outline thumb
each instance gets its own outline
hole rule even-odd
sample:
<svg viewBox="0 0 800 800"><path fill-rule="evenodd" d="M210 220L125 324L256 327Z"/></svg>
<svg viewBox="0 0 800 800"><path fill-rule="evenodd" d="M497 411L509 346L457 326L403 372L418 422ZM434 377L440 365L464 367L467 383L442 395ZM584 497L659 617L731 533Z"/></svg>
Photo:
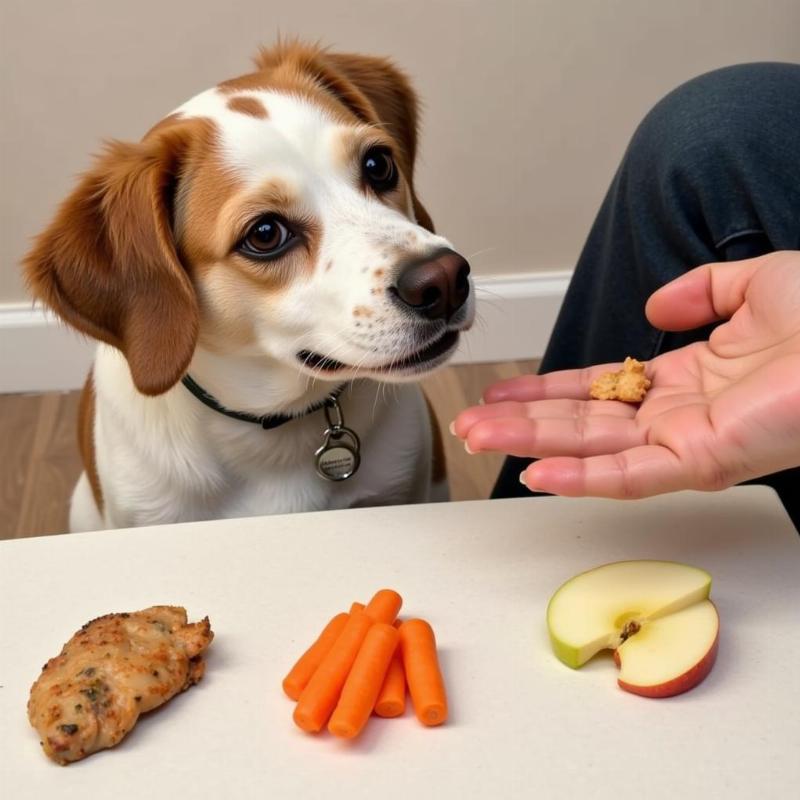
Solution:
<svg viewBox="0 0 800 800"><path fill-rule="evenodd" d="M755 272L769 260L773 253L744 261L711 263L692 270L662 287L650 296L645 307L645 314L654 327L669 331L679 331L697 328L718 320L730 318L743 303L748 286Z"/></svg>

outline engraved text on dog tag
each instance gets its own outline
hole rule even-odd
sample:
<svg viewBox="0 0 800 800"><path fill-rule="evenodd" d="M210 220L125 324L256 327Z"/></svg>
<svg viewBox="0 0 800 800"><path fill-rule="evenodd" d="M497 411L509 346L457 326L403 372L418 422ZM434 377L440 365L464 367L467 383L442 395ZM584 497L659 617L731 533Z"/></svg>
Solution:
<svg viewBox="0 0 800 800"><path fill-rule="evenodd" d="M336 482L348 479L358 470L360 463L360 442L356 433L345 426L341 409L335 396L331 395L326 401L325 410L328 427L325 431L322 445L315 451L316 463L316 471L322 478Z"/></svg>
<svg viewBox="0 0 800 800"><path fill-rule="evenodd" d="M352 476L358 468L360 461L357 440L353 432L345 428L335 430L327 429L323 444L316 452L316 467L318 474L322 477L332 481L342 481Z"/></svg>

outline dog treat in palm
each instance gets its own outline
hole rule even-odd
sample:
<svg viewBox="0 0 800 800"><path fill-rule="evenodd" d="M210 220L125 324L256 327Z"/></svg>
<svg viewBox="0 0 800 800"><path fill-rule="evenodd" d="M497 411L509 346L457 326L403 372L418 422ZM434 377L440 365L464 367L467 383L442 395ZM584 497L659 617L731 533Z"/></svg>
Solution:
<svg viewBox="0 0 800 800"><path fill-rule="evenodd" d="M634 403L642 402L652 382L644 374L645 364L631 357L627 357L620 371L603 373L591 383L590 395L593 399L604 400L617 400Z"/></svg>
<svg viewBox="0 0 800 800"><path fill-rule="evenodd" d="M198 682L206 671L203 655L214 637L208 618L187 625L187 613L182 607L154 606L138 612L108 614L86 624L65 644L60 655L49 660L31 689L28 705L29 720L39 733L44 753L60 765L79 760L94 752L117 745L134 726L140 714L162 705L173 696Z"/></svg>

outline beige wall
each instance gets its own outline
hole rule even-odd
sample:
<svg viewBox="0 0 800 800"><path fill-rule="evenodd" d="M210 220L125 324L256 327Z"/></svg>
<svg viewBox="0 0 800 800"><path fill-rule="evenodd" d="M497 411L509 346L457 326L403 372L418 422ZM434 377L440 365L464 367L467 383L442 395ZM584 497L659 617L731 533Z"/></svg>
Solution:
<svg viewBox="0 0 800 800"><path fill-rule="evenodd" d="M800 60L800 0L330 0L2 0L0 7L0 113L3 119L0 146L0 303L25 298L16 266L30 236L42 226L102 137L138 138L152 123L188 97L226 77L243 73L258 43L271 41L277 31L320 39L337 47L392 56L411 73L426 105L419 177L421 194L438 225L471 259L479 274L517 273L571 267L630 133L650 105L674 85L704 70L744 60Z"/></svg>

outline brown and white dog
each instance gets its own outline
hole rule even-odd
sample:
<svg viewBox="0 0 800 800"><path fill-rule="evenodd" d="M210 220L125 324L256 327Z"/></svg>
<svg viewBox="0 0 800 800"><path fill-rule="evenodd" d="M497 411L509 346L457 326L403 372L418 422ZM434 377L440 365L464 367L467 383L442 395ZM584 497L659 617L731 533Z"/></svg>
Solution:
<svg viewBox="0 0 800 800"><path fill-rule="evenodd" d="M31 291L67 323L101 342L82 399L79 436L85 469L72 497L70 527L83 530L321 509L424 501L431 498L433 432L421 391L412 381L447 361L474 314L468 264L434 228L413 187L417 118L416 99L406 77L385 59L334 53L294 43L260 52L254 72L198 94L152 128L140 143L112 142L35 243L24 264ZM339 391L337 413L360 437L361 468L348 480L333 482L320 477L314 461L328 423L321 405L332 391ZM181 384L186 374L221 406L244 415L297 417L269 430L209 408Z"/></svg>

